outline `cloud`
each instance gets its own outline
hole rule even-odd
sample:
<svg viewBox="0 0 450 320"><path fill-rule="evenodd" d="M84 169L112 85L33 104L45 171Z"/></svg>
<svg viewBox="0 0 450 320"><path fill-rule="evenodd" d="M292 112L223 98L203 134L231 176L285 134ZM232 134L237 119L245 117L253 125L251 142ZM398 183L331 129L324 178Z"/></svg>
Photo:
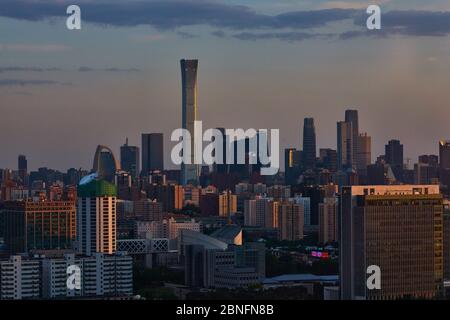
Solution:
<svg viewBox="0 0 450 320"><path fill-rule="evenodd" d="M211 32L211 36L212 35L219 38L225 38L227 36L225 32L221 30L219 30Z"/></svg>
<svg viewBox="0 0 450 320"><path fill-rule="evenodd" d="M340 35L340 39L346 40L361 37L387 37L391 35L422 36L429 36L440 37L450 35L450 12L415 11L388 11L390 12L383 13L381 18L382 24L381 30L374 30L370 31L364 28L366 22L363 17L355 19L354 23L358 26L362 26L360 30L354 30L345 32Z"/></svg>
<svg viewBox="0 0 450 320"><path fill-rule="evenodd" d="M178 34L176 35L178 35L183 38L185 39L189 39L198 38L198 36L194 34L187 32L180 31L176 33Z"/></svg>
<svg viewBox="0 0 450 320"><path fill-rule="evenodd" d="M33 80L13 79L0 79L0 87L6 87L23 86L21 87L28 86L38 86L57 85L72 85L69 83L64 83L56 81L48 80Z"/></svg>
<svg viewBox="0 0 450 320"><path fill-rule="evenodd" d="M352 9L364 9L364 10L368 7L369 3L367 2L359 0L348 0L344 1L338 0L331 0L323 3L319 5L319 8L331 8ZM372 0L370 3L371 4L383 6L391 2L391 0Z"/></svg>
<svg viewBox="0 0 450 320"><path fill-rule="evenodd" d="M352 18L357 11L349 9L327 9L311 11L297 11L272 16L258 13L246 6L228 4L203 0L157 0L155 1L101 1L83 2L79 4L82 12L82 19L87 22L103 25L118 26L130 26L149 25L161 30L173 29L185 26L204 25L242 30L243 29L272 28L309 28L322 26L330 22ZM0 16L17 19L36 21L54 17L66 17L65 10L69 2L44 0L40 1L28 0L3 0L0 9Z"/></svg>
<svg viewBox="0 0 450 320"><path fill-rule="evenodd" d="M245 32L243 33L236 34L232 37L242 40L249 40L253 41L260 40L274 39L291 42L295 42L307 40L312 39L329 39L335 36L331 34L315 34L299 32L290 32L268 33L253 33Z"/></svg>
<svg viewBox="0 0 450 320"><path fill-rule="evenodd" d="M407 35L424 36L445 36L450 34L450 12L415 11L391 11L382 15L382 22L383 28L386 28L389 33L395 33Z"/></svg>
<svg viewBox="0 0 450 320"><path fill-rule="evenodd" d="M161 34L152 34L148 35L133 35L129 38L134 42L139 43L146 43L158 41L164 38L165 37Z"/></svg>
<svg viewBox="0 0 450 320"><path fill-rule="evenodd" d="M224 0L222 2L210 0L175 0L123 1L109 0L87 1L79 1L83 21L103 26L130 27L145 25L161 30L175 30L183 27L196 26L207 26L218 29L211 34L217 37L224 37L224 29L242 32L234 37L248 40L261 39L288 39L289 41L308 38L303 32L312 31L316 28L326 26L334 22L348 21L347 27L338 38L347 39L365 36L376 37L384 37L397 34L412 36L445 36L450 34L450 11L388 11L382 13L382 30L368 32L366 28L367 15L363 7L359 6L356 0L325 1L322 8L306 11L294 11L273 15L259 13L247 6L227 4ZM59 17L66 17L66 7L71 2L63 0L58 1L42 0L3 0L0 9L0 16L24 20L37 21ZM0 45L0 50L19 50L33 52L51 52L68 49L64 46L52 45L40 46ZM136 36L136 41L153 41L161 39L157 34L148 36ZM177 34L187 39L196 36L180 30ZM378 0L381 5L389 0ZM257 31L263 34L257 35Z"/></svg>

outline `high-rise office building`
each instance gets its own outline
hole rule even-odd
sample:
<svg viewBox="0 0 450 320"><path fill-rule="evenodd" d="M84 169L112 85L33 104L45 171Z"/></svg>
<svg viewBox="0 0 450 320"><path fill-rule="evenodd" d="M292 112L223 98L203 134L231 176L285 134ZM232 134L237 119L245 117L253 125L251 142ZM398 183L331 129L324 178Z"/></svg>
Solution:
<svg viewBox="0 0 450 320"><path fill-rule="evenodd" d="M128 143L128 137L125 144L120 148L121 162L121 169L126 171L130 173L133 178L135 178L139 175L140 171L139 162L139 147L135 146L130 146Z"/></svg>
<svg viewBox="0 0 450 320"><path fill-rule="evenodd" d="M439 160L440 168L443 169L450 169L450 141L442 140L440 141L439 142Z"/></svg>
<svg viewBox="0 0 450 320"><path fill-rule="evenodd" d="M403 177L403 146L399 140L390 140L386 146L385 144L385 159L386 163L390 165L397 181L402 181Z"/></svg>
<svg viewBox="0 0 450 320"><path fill-rule="evenodd" d="M393 167L403 167L403 146L400 142L399 140L390 140L386 146L385 144L385 159L386 163L391 165Z"/></svg>
<svg viewBox="0 0 450 320"><path fill-rule="evenodd" d="M164 156L163 133L150 133L148 134L142 134L142 174L147 177L151 171L158 170L164 170Z"/></svg>
<svg viewBox="0 0 450 320"><path fill-rule="evenodd" d="M286 184L291 185L296 184L300 174L301 165L302 157L302 151L297 150L294 148L287 148L289 149L285 149L285 182Z"/></svg>
<svg viewBox="0 0 450 320"><path fill-rule="evenodd" d="M353 137L352 122L337 122L337 158L338 170L343 170L352 167L353 163Z"/></svg>
<svg viewBox="0 0 450 320"><path fill-rule="evenodd" d="M336 197L326 197L323 202L319 204L319 242L323 244L330 243L338 241L338 202Z"/></svg>
<svg viewBox="0 0 450 320"><path fill-rule="evenodd" d="M359 139L358 141L359 131L359 126L358 111L356 110L346 110L345 113L345 122L353 124L352 125L352 156L353 156L352 160L352 164L356 166L359 145L358 147L358 145Z"/></svg>
<svg viewBox="0 0 450 320"><path fill-rule="evenodd" d="M17 201L5 202L2 214L5 242L11 254L27 252L33 250L71 249L76 236L76 209L74 201L51 201L44 200L40 201Z"/></svg>
<svg viewBox="0 0 450 320"><path fill-rule="evenodd" d="M337 151L333 149L320 149L319 152L319 158L323 168L328 170L333 173L337 171Z"/></svg>
<svg viewBox="0 0 450 320"><path fill-rule="evenodd" d="M18 158L18 166L19 178L20 178L23 185L27 185L28 180L27 178L28 174L27 167L27 160L25 155L19 155Z"/></svg>
<svg viewBox="0 0 450 320"><path fill-rule="evenodd" d="M100 253L113 254L116 250L116 204L117 190L116 186L104 180L96 179L96 175L90 175L81 180L77 191L78 195L77 212L77 244L79 253L90 256L96 253Z"/></svg>
<svg viewBox="0 0 450 320"><path fill-rule="evenodd" d="M220 156L214 152L214 156L219 159L218 161L222 163L217 163L213 164L213 172L215 173L226 174L228 171L228 167L226 163L227 147L226 137L225 132L225 128L216 128L216 130L219 130L222 135L222 157L218 157Z"/></svg>
<svg viewBox="0 0 450 320"><path fill-rule="evenodd" d="M194 123L198 118L198 107L197 103L198 93L197 76L198 64L198 60L188 60L182 59L180 63L182 79L182 128L189 131L191 138L190 144L191 150L190 164L181 163L181 183L184 185L191 183L197 185L200 173L198 165L194 164L194 143L195 139L194 128Z"/></svg>
<svg viewBox="0 0 450 320"><path fill-rule="evenodd" d="M443 226L443 252L444 274L444 280L446 280L450 279L450 201L448 200L444 200Z"/></svg>
<svg viewBox="0 0 450 320"><path fill-rule="evenodd" d="M443 199L438 185L407 185L373 186L361 186L343 187L339 207L339 230L341 299L374 299L433 298L438 296L441 289L443 277ZM367 268L372 265L379 266L381 274L381 289L370 290L367 286Z"/></svg>
<svg viewBox="0 0 450 320"><path fill-rule="evenodd" d="M366 134L359 134L357 138L358 140L358 145L356 161L356 166L358 173L358 174L366 176L367 174L367 168L371 163L371 137L369 136L365 133Z"/></svg>
<svg viewBox="0 0 450 320"><path fill-rule="evenodd" d="M314 118L304 118L303 137L303 166L305 170L315 168L316 162L316 135L314 122Z"/></svg>
<svg viewBox="0 0 450 320"><path fill-rule="evenodd" d="M414 165L414 184L439 184L439 163L438 156L434 155L420 155L418 163Z"/></svg>
<svg viewBox="0 0 450 320"><path fill-rule="evenodd" d="M440 166L439 165L439 157L436 155L420 155L418 158L419 163L428 164L431 166L436 167Z"/></svg>
<svg viewBox="0 0 450 320"><path fill-rule="evenodd" d="M280 218L279 219L279 236L280 240L284 240L295 241L303 239L304 219L304 206L300 204L295 203L292 201L285 201L280 204L279 211Z"/></svg>

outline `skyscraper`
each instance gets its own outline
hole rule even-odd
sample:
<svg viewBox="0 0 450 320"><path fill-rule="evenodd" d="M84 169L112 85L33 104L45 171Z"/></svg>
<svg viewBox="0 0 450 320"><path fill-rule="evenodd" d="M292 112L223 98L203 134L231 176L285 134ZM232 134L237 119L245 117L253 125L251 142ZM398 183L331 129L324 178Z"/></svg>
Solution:
<svg viewBox="0 0 450 320"><path fill-rule="evenodd" d="M403 146L399 140L390 140L386 146L385 144L385 159L386 163L390 165L395 176L397 180L401 181L403 176Z"/></svg>
<svg viewBox="0 0 450 320"><path fill-rule="evenodd" d="M227 151L227 145L225 133L225 128L215 128L220 131L222 135L222 156L221 160L222 164L216 164L218 163L213 164L213 172L222 174L226 174L228 170L228 166L225 163ZM216 156L215 152L213 156Z"/></svg>
<svg viewBox="0 0 450 320"><path fill-rule="evenodd" d="M164 158L163 133L150 133L148 134L142 134L142 173L144 176L148 176L150 171L157 170L164 170Z"/></svg>
<svg viewBox="0 0 450 320"><path fill-rule="evenodd" d="M450 141L442 140L440 141L439 142L439 158L440 168L443 169L450 169Z"/></svg>
<svg viewBox="0 0 450 320"><path fill-rule="evenodd" d="M99 180L96 174L92 174L83 178L78 186L77 221L77 244L79 253L90 256L96 253L100 253L113 254L116 250L116 204L117 190L116 186L104 180Z"/></svg>
<svg viewBox="0 0 450 320"><path fill-rule="evenodd" d="M25 155L19 155L18 158L18 166L19 176L23 184L26 185L27 183L27 177L28 173L27 170L27 160Z"/></svg>
<svg viewBox="0 0 450 320"><path fill-rule="evenodd" d="M289 149L285 149L285 183L288 184L293 185L291 184L296 184L300 174L301 164L301 160L302 152L293 148L287 148Z"/></svg>
<svg viewBox="0 0 450 320"><path fill-rule="evenodd" d="M124 170L130 173L133 178L136 178L139 174L140 170L139 165L139 147L135 146L129 146L128 143L128 137L125 144L120 148L121 160L121 166L122 170Z"/></svg>
<svg viewBox="0 0 450 320"><path fill-rule="evenodd" d="M352 167L353 163L353 138L352 123L348 122L337 122L337 156L338 170L343 170Z"/></svg>
<svg viewBox="0 0 450 320"><path fill-rule="evenodd" d="M345 122L351 123L352 125L352 165L356 165L357 161L358 151L359 146L358 145L359 128L358 111L356 110L346 110L345 113Z"/></svg>
<svg viewBox="0 0 450 320"><path fill-rule="evenodd" d="M304 118L303 139L303 165L305 170L314 168L316 163L316 138L315 127L313 118Z"/></svg>
<svg viewBox="0 0 450 320"><path fill-rule="evenodd" d="M336 150L327 148L328 149L320 149L319 152L319 158L322 164L322 167L328 170L333 173L337 171L337 152Z"/></svg>
<svg viewBox="0 0 450 320"><path fill-rule="evenodd" d="M399 140L390 140L386 146L385 144L385 157L386 163L390 164L393 167L403 167L403 146L400 142Z"/></svg>
<svg viewBox="0 0 450 320"><path fill-rule="evenodd" d="M194 143L195 139L194 130L194 123L198 118L198 108L197 103L198 91L197 80L198 60L188 60L182 59L180 62L182 78L182 128L189 130L191 141L190 145L191 153L191 159L190 164L181 163L181 183L184 185L191 183L197 185L199 177L199 166L194 163Z"/></svg>
<svg viewBox="0 0 450 320"><path fill-rule="evenodd" d="M358 140L358 145L356 161L356 166L358 173L358 174L366 176L367 174L367 168L371 163L371 137L366 134L361 134L357 136Z"/></svg>
<svg viewBox="0 0 450 320"><path fill-rule="evenodd" d="M366 299L393 300L411 297L431 299L439 295L443 279L443 199L438 185L395 185L391 186L363 186L343 187L339 208L339 236L341 299ZM381 273L381 289L371 290L367 289L367 268L373 265L379 266Z"/></svg>

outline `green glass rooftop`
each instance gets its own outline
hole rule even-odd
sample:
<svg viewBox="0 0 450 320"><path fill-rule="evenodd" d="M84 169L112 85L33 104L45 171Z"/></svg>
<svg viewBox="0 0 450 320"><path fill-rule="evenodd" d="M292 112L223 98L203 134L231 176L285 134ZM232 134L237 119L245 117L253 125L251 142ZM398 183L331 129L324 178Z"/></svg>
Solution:
<svg viewBox="0 0 450 320"><path fill-rule="evenodd" d="M77 191L78 197L86 198L90 198L106 196L113 196L113 197L117 196L117 187L113 184L105 180L98 180L93 175L91 178L83 179L78 186Z"/></svg>

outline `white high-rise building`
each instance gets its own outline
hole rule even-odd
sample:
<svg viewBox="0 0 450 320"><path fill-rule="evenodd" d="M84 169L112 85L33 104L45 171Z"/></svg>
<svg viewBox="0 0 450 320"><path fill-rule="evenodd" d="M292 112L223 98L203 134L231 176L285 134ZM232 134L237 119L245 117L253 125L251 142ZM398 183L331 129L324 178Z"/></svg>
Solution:
<svg viewBox="0 0 450 320"><path fill-rule="evenodd" d="M104 180L97 180L95 174L82 179L78 188L77 221L77 244L79 253L87 255L92 255L97 252L102 253L113 254L116 250L116 199L117 191L116 186Z"/></svg>
<svg viewBox="0 0 450 320"><path fill-rule="evenodd" d="M40 266L39 261L25 258L21 256L11 256L9 260L0 262L0 300L7 300L36 299L40 297Z"/></svg>
<svg viewBox="0 0 450 320"><path fill-rule="evenodd" d="M75 256L74 254L67 254L60 258L44 258L42 262L42 277L43 297L49 299L56 298L80 296L86 297L93 296L130 296L133 292L132 280L133 276L131 256L120 253L113 255L109 255L97 253L92 256L88 257ZM81 273L80 278L81 289L68 289L67 284L67 268L72 265L79 267Z"/></svg>
<svg viewBox="0 0 450 320"><path fill-rule="evenodd" d="M69 289L67 285L67 271L68 267L73 265L80 266L80 260L73 254L65 254L63 258L46 258L42 260L42 296L47 299L50 299L60 297L73 297L81 295L81 290Z"/></svg>

